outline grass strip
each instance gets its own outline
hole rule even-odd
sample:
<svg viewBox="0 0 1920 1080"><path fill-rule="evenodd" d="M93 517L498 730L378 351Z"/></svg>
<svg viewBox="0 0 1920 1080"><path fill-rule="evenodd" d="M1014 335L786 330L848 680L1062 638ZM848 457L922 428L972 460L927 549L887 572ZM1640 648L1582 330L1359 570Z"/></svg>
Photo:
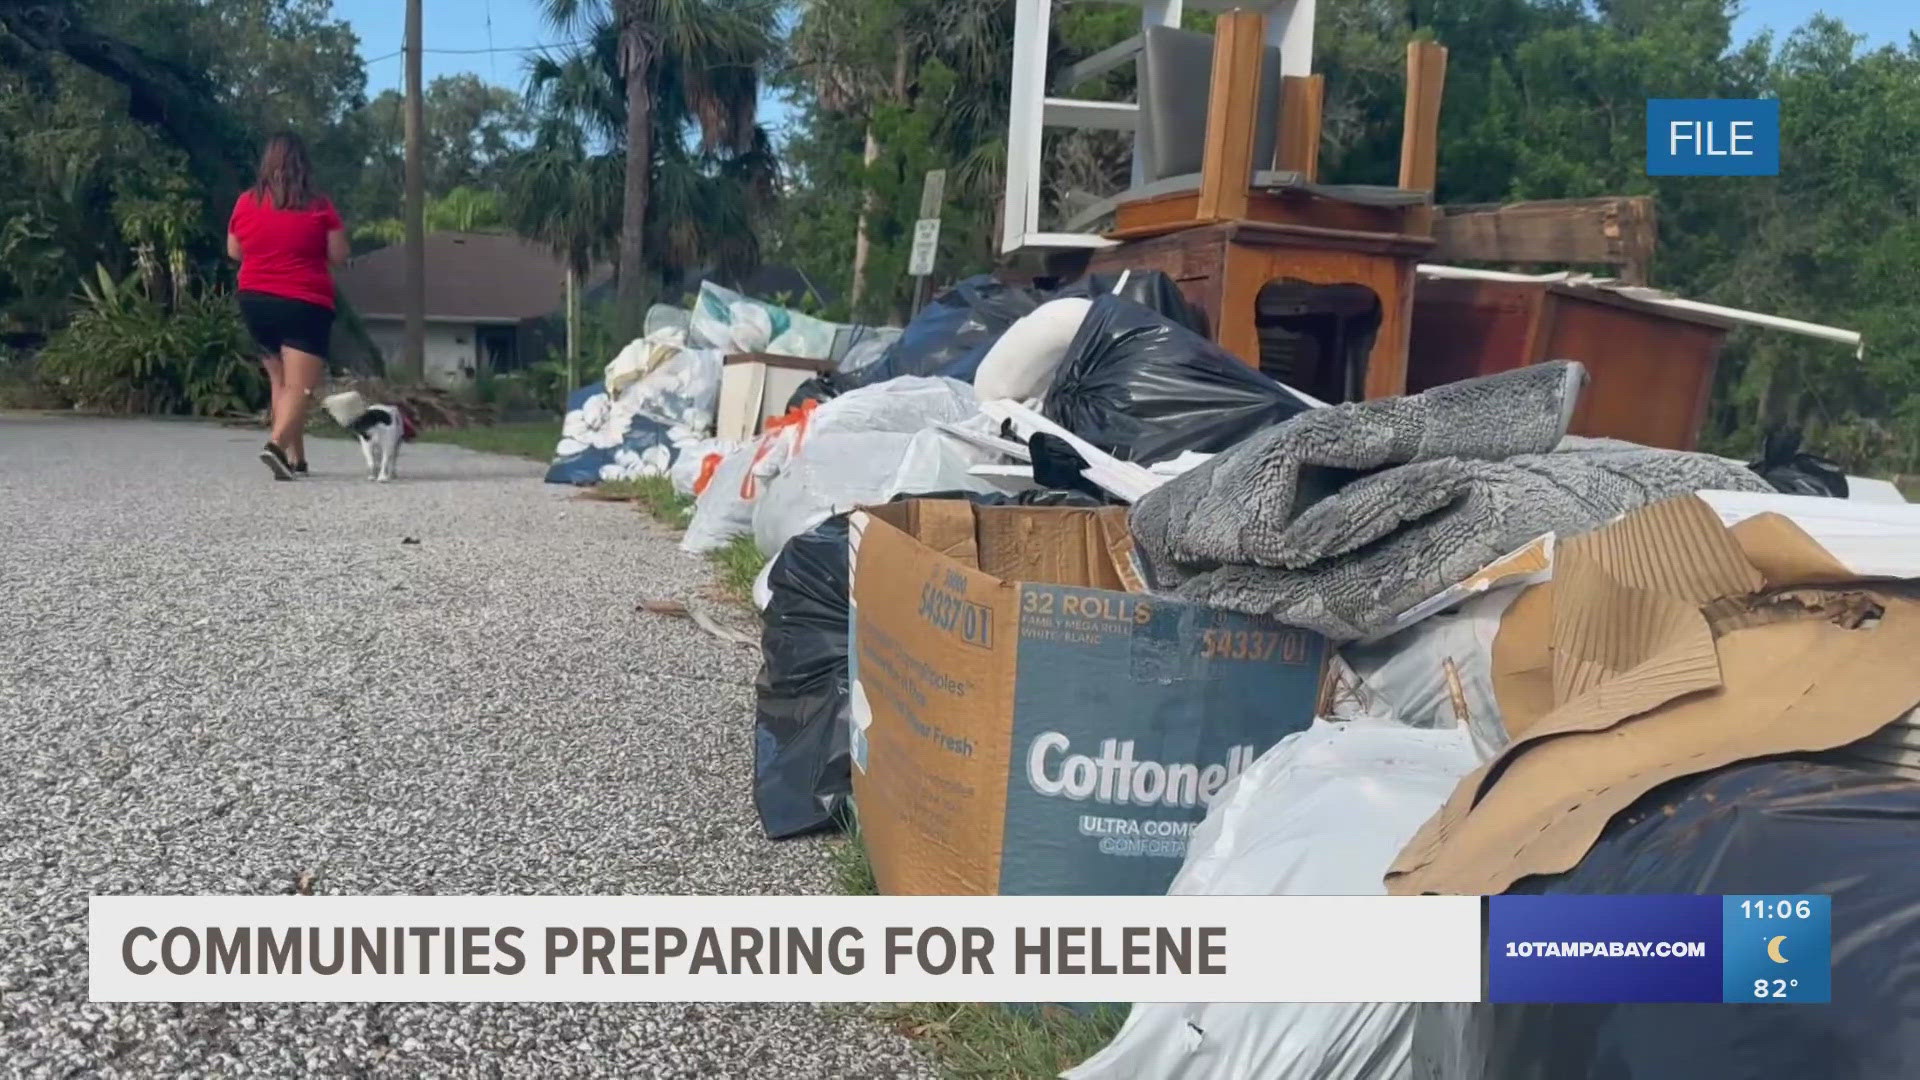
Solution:
<svg viewBox="0 0 1920 1080"><path fill-rule="evenodd" d="M677 530L684 530L693 515L694 499L677 493L668 477L653 476L629 480L604 482L584 492L586 498L608 501L628 502L664 525ZM768 560L759 552L752 535L738 536L708 557L716 572L716 582L724 594L740 603L751 603L752 584Z"/></svg>
<svg viewBox="0 0 1920 1080"><path fill-rule="evenodd" d="M1088 1014L1054 1004L1019 1006L983 1003L951 1004L919 1003L876 1006L874 1014L904 1035L929 1047L941 1072L955 1080L1049 1080L1090 1057L1114 1037L1127 1015L1124 1006L1107 1006ZM874 895L878 892L869 857L856 827L851 827L846 836L826 841L834 888L842 895Z"/></svg>

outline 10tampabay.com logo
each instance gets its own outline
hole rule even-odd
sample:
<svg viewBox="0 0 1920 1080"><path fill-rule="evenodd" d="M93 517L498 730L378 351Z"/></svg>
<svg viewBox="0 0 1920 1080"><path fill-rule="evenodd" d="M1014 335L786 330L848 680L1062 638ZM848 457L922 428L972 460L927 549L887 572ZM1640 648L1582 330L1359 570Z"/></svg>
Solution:
<svg viewBox="0 0 1920 1080"><path fill-rule="evenodd" d="M1647 174L1653 176L1771 176L1779 173L1780 136L1778 99L1649 99L1647 114Z"/></svg>

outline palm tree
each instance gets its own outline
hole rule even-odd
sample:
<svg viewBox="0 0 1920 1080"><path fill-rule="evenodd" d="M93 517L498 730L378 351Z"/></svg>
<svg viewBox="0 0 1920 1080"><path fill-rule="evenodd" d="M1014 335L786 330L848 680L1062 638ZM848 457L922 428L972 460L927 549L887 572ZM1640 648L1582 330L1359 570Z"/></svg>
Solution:
<svg viewBox="0 0 1920 1080"><path fill-rule="evenodd" d="M670 170L690 167L711 177L740 157L771 166L765 136L755 124L760 68L776 51L777 0L543 0L547 19L562 32L583 33L584 43L561 58L544 57L534 62L532 97L555 111L567 113L625 149L617 265L619 318L637 327L646 301L649 231L659 219L652 206L655 193L676 183L676 198L689 199L698 185L673 181ZM701 137L698 153L685 147L682 133L697 127ZM675 221L672 229L688 239L699 223ZM675 210L697 209L691 202Z"/></svg>
<svg viewBox="0 0 1920 1080"><path fill-rule="evenodd" d="M606 261L618 237L621 162L611 154L592 154L581 127L550 117L539 125L533 144L510 162L506 171L506 200L510 227L519 234L547 245L567 264L568 282L565 317L569 391L573 386L577 347L580 286L595 265Z"/></svg>

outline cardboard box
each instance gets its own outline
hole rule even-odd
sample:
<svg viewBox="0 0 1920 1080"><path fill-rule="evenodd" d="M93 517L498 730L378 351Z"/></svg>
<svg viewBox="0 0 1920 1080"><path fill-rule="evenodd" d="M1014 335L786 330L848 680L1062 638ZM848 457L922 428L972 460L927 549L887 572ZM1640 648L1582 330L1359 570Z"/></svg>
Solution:
<svg viewBox="0 0 1920 1080"><path fill-rule="evenodd" d="M1275 742L1310 724L1327 645L1312 632L1145 593L1123 510L980 506L965 501L914 500L856 513L850 521L853 788L862 832L881 892L888 894L1134 895L1163 893L1182 863L1188 836L1221 788Z"/></svg>
<svg viewBox="0 0 1920 1080"><path fill-rule="evenodd" d="M1861 580L1789 518L1773 512L1746 518L1730 529L1699 497L1685 496L1643 508L1600 530L1560 541L1550 582L1531 587L1504 615L1491 653L1495 691L1513 743L1465 781L1405 848L1386 877L1390 893L1495 894L1526 876L1563 872L1578 863L1613 816L1662 783L1756 757L1834 749L1881 731L1920 702L1920 605L1910 584Z"/></svg>

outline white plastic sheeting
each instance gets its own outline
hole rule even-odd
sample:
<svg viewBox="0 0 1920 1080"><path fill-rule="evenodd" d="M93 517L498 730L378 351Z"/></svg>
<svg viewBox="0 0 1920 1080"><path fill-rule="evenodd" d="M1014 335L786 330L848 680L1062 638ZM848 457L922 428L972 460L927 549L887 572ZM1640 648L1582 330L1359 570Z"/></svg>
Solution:
<svg viewBox="0 0 1920 1080"><path fill-rule="evenodd" d="M627 387L636 383L653 370L677 354L684 346L684 334L670 328L629 342L604 369L603 380L610 395L617 398Z"/></svg>
<svg viewBox="0 0 1920 1080"><path fill-rule="evenodd" d="M968 468L984 459L980 452L934 429L909 434L896 432L833 432L809 435L776 476L769 481L753 510L753 528L757 547L771 558L787 541L838 512L890 500L896 494L921 494L942 491L998 491L990 482L970 475Z"/></svg>
<svg viewBox="0 0 1920 1080"><path fill-rule="evenodd" d="M1849 492L1848 498L1852 501L1872 503L1906 505L1908 501L1894 483L1882 479L1858 477L1849 475L1847 479Z"/></svg>
<svg viewBox="0 0 1920 1080"><path fill-rule="evenodd" d="M1389 637L1366 644L1349 644L1340 649L1340 657L1363 686L1365 702L1362 708L1373 718L1424 728L1450 728L1465 724L1482 756L1491 757L1509 742L1493 686L1491 655L1502 617L1526 585L1497 588L1446 612L1428 617Z"/></svg>
<svg viewBox="0 0 1920 1080"><path fill-rule="evenodd" d="M1168 893L1176 895L1382 895L1384 873L1401 848L1482 760L1463 729L1426 730L1379 722L1316 723L1276 745L1224 790L1191 840L1186 862ZM1402 1003L1285 1004L1145 1004L1136 1005L1116 1038L1092 1058L1062 1075L1069 1080L1399 1080L1410 1075L1413 1006Z"/></svg>
<svg viewBox="0 0 1920 1080"><path fill-rule="evenodd" d="M1698 493L1729 527L1762 513L1777 513L1790 519L1851 571L1863 577L1920 577L1920 504L1861 501L1786 494L1705 491Z"/></svg>
<svg viewBox="0 0 1920 1080"><path fill-rule="evenodd" d="M788 540L839 512L889 500L896 495L951 491L993 491L992 483L969 476L968 467L987 459L987 455L931 425L965 420L979 411L971 386L956 380L933 377L903 377L849 392L817 408L804 433L768 458L778 458L753 511L753 528L757 547L771 559Z"/></svg>
<svg viewBox="0 0 1920 1080"><path fill-rule="evenodd" d="M945 490L994 490L967 475L967 467L983 458L940 433L933 424L965 420L979 411L972 387L951 378L908 376L856 389L818 406L800 423L783 425L727 456L698 500L681 547L695 554L718 549L736 536L753 533L762 552L771 558L787 540L836 512L864 503L883 502L901 492Z"/></svg>

